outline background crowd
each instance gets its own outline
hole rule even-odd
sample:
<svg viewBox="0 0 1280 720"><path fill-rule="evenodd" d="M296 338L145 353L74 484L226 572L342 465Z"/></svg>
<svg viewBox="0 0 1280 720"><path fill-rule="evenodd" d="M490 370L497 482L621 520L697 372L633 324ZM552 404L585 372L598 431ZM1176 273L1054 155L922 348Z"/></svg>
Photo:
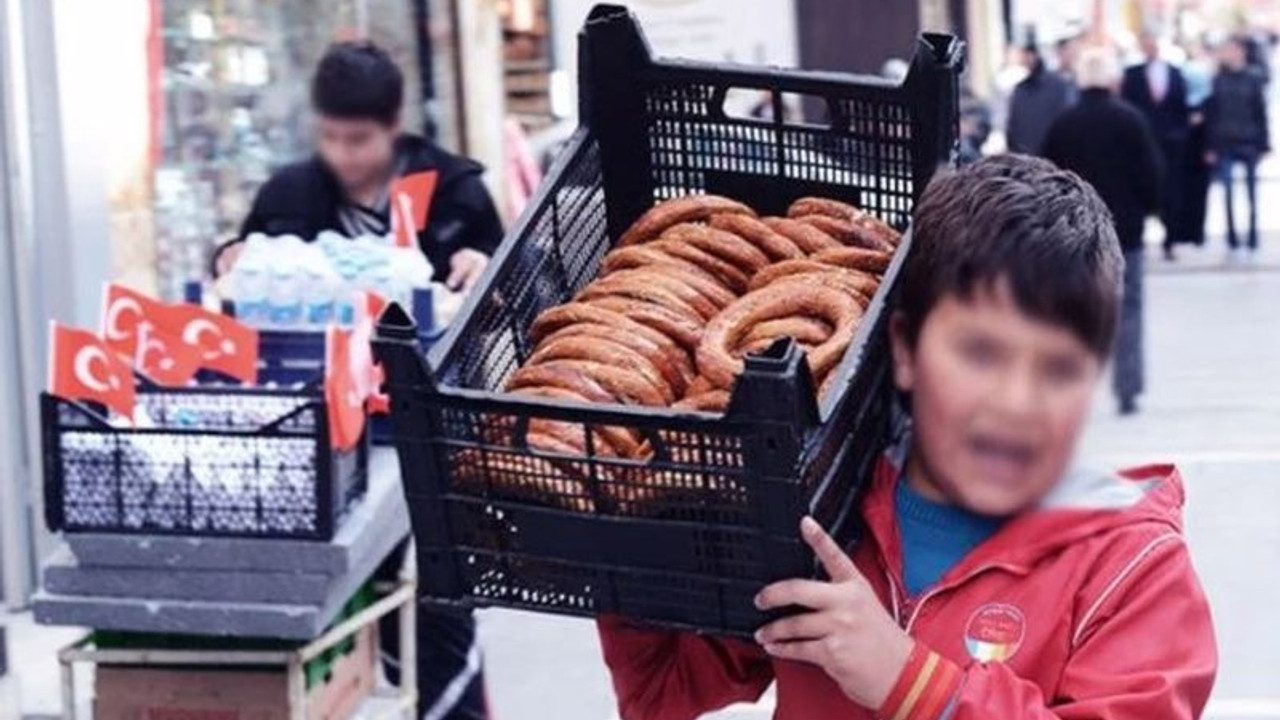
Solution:
<svg viewBox="0 0 1280 720"><path fill-rule="evenodd" d="M1113 373L1113 387L1121 414L1132 414L1145 387L1142 314L1145 239L1159 239L1164 262L1177 262L1179 246L1205 246L1207 210L1214 185L1220 185L1225 221L1226 264L1255 263L1258 249L1258 165L1271 150L1267 113L1267 89L1271 79L1270 60L1277 38L1269 33L1246 30L1175 39L1151 25L1133 37L1120 40L1082 29L1045 46L1028 30L1023 42L1011 49L1003 78L1008 95L993 107L968 97L962 111L962 159L970 161L985 153L1005 151L1042 156L1082 175L1100 192L1111 210L1126 254L1125 299ZM1241 179L1246 205L1241 216L1238 197Z"/></svg>

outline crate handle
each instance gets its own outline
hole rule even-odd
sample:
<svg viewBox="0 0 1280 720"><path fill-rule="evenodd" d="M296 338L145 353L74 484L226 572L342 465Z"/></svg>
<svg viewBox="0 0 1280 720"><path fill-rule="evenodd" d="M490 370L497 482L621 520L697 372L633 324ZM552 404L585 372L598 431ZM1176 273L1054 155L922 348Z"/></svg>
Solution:
<svg viewBox="0 0 1280 720"><path fill-rule="evenodd" d="M769 127L794 127L829 130L838 125L834 122L839 118L839 108L829 97L813 93L805 93L766 88L732 85L717 87L714 92L711 103L713 117L718 120L731 120L736 122L756 124ZM788 110L800 110L805 100L821 102L826 110L825 121L808 121L801 115L799 119L788 118ZM762 100L745 112L737 98L754 94Z"/></svg>

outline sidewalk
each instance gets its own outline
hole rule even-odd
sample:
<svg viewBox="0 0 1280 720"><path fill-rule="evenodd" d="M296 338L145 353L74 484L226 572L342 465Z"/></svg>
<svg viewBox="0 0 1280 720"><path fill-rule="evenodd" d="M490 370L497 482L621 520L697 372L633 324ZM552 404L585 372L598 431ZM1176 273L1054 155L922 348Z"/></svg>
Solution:
<svg viewBox="0 0 1280 720"><path fill-rule="evenodd" d="M1150 220L1147 230L1148 252L1147 273L1152 274L1229 271L1234 272L1280 271L1280 212L1268 211L1272 208L1280 208L1280 158L1273 154L1259 166L1258 198L1260 249L1256 255L1244 261L1230 259L1227 252L1225 200L1222 185L1216 182L1210 188L1206 220L1207 240L1203 247L1181 245L1177 247L1177 260L1170 262L1163 259L1160 252L1160 243L1163 238L1163 229L1157 221ZM1243 240L1247 225L1247 204L1242 177L1242 171L1238 171L1235 194L1237 228Z"/></svg>
<svg viewBox="0 0 1280 720"><path fill-rule="evenodd" d="M0 611L0 620L7 628L9 647L9 671L17 681L18 698L23 720L42 720L61 717L61 678L57 655L58 650L80 638L85 631L73 628L52 628L35 624L30 612L7 614ZM82 688L83 705L88 699L88 686L83 680L79 683Z"/></svg>

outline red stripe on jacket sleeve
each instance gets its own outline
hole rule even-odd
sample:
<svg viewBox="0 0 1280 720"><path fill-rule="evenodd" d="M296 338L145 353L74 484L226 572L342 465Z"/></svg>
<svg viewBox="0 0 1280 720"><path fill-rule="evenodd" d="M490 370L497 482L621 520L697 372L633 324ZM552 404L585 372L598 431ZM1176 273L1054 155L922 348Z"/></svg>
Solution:
<svg viewBox="0 0 1280 720"><path fill-rule="evenodd" d="M963 673L959 666L930 649L922 643L917 642L896 682L876 716L882 720L940 720L961 685Z"/></svg>

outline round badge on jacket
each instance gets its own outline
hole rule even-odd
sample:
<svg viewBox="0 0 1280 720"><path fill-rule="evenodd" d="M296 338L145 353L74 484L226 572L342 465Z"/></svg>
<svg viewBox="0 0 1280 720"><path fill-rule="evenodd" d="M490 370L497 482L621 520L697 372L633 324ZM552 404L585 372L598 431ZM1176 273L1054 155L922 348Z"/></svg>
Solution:
<svg viewBox="0 0 1280 720"><path fill-rule="evenodd" d="M1016 653L1022 642L1025 631L1025 618L1021 610L1013 605L998 603L982 605L970 617L965 628L965 644L968 655L980 662L992 662L1007 661Z"/></svg>

